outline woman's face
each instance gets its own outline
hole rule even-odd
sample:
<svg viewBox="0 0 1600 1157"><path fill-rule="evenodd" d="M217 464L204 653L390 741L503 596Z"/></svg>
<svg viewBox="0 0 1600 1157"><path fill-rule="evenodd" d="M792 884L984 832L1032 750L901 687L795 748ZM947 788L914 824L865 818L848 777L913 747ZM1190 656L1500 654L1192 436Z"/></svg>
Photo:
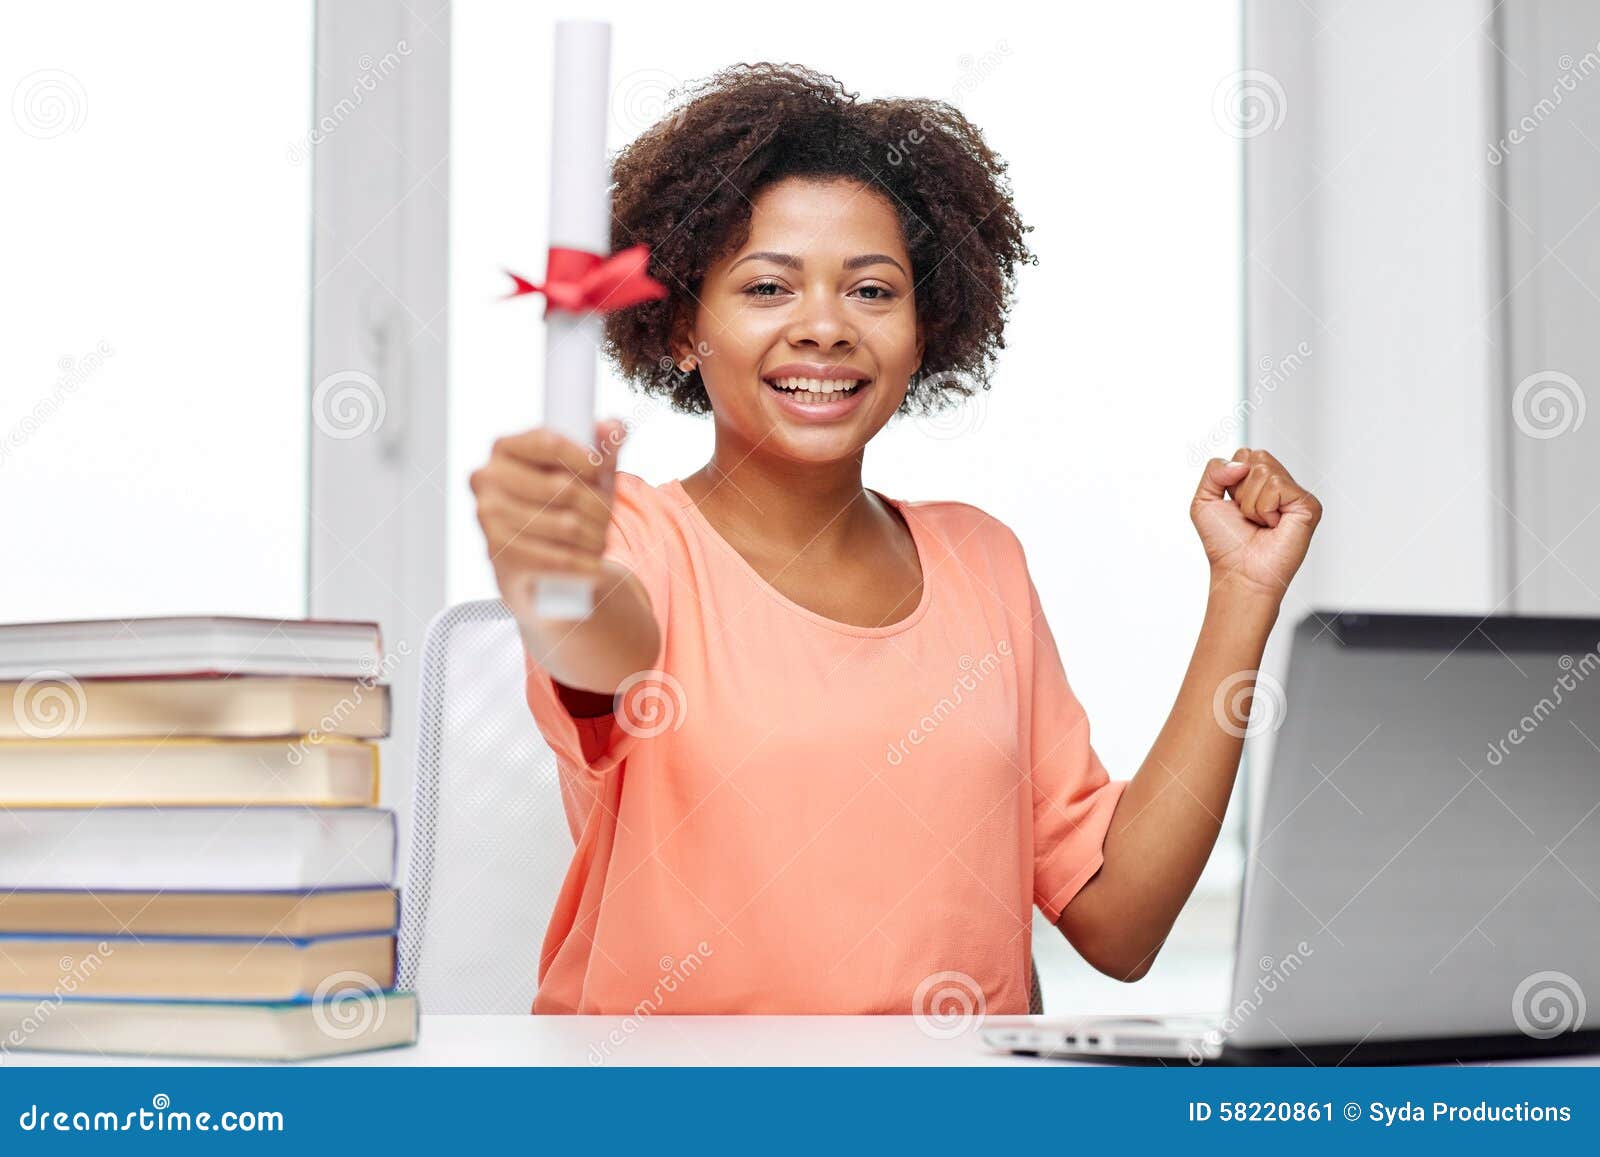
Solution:
<svg viewBox="0 0 1600 1157"><path fill-rule="evenodd" d="M687 341L674 355L696 354L721 438L800 462L831 462L854 457L896 411L921 360L922 344L916 316L911 265L894 208L880 192L847 180L787 179L765 188L754 200L747 242L707 271Z"/></svg>

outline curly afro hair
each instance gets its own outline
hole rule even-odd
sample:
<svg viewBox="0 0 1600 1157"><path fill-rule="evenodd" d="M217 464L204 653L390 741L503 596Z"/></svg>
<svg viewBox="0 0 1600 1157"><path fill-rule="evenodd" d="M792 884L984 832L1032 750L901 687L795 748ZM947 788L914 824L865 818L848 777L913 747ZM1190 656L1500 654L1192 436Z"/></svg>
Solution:
<svg viewBox="0 0 1600 1157"><path fill-rule="evenodd" d="M608 314L605 348L627 378L646 393L669 399L675 410L709 413L710 401L698 371L681 372L671 357L672 340L711 266L747 242L751 203L763 188L787 177L849 179L881 190L898 214L912 265L916 308L925 343L922 367L909 386L901 412L928 412L987 388L1015 288L1016 265L1035 262L1011 194L1005 165L957 108L937 100L860 100L832 77L797 66L762 63L731 66L688 90L680 106L622 150L613 161L613 248L645 243L651 247L650 273L669 287L670 297Z"/></svg>

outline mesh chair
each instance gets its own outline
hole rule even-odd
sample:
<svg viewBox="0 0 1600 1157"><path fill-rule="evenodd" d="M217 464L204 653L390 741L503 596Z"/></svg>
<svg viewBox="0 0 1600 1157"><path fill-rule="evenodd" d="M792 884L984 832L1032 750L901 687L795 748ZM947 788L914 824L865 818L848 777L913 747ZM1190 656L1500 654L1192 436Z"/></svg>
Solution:
<svg viewBox="0 0 1600 1157"><path fill-rule="evenodd" d="M399 942L399 986L416 990L428 1013L465 1014L527 1013L535 993L539 949L574 847L563 809L554 754L541 736L525 703L522 643L508 608L498 599L463 603L443 610L430 625L424 642L411 840ZM1035 1013L1043 1007L1035 971L1031 1004Z"/></svg>
<svg viewBox="0 0 1600 1157"><path fill-rule="evenodd" d="M554 754L540 735L525 701L523 651L516 625L505 605L498 599L467 602L445 609L429 625L423 648L411 840L399 942L399 985L415 989L428 1013L528 1013L535 990L540 946L574 847L563 809Z"/></svg>

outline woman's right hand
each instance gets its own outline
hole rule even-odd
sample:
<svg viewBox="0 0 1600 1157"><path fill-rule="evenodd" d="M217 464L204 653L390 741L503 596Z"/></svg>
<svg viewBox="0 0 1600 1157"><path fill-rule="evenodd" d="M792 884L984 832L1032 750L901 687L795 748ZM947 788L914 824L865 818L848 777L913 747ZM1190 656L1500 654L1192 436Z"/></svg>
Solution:
<svg viewBox="0 0 1600 1157"><path fill-rule="evenodd" d="M471 475L470 484L477 501L477 514L501 596L519 619L526 621L532 613L535 584L548 576L599 580L613 495L617 453L626 434L622 422L610 418L597 424L594 450L587 449L547 429L537 428L495 440L489 460Z"/></svg>

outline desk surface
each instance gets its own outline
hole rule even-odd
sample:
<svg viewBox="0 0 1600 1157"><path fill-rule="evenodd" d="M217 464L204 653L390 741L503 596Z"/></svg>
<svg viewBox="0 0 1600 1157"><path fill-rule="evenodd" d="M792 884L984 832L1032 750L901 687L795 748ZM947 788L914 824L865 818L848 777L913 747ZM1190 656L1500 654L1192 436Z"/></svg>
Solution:
<svg viewBox="0 0 1600 1157"><path fill-rule="evenodd" d="M914 1017L790 1017L654 1016L642 1020L593 1016L472 1016L424 1015L416 1047L328 1059L317 1064L391 1066L793 1066L889 1066L1056 1065L1066 1063L989 1052L974 1029L945 1040L927 1034ZM13 1052L6 1056L5 1065L176 1064L172 1060ZM1600 1065L1600 1055L1516 1063Z"/></svg>
<svg viewBox="0 0 1600 1157"><path fill-rule="evenodd" d="M371 1057L377 1063L430 1065L472 1063L496 1065L655 1066L872 1065L927 1066L1019 1063L1027 1059L989 1052L973 1030L952 1039L938 1039L923 1032L913 1017L654 1016L641 1019L606 1016L438 1016L424 1016L417 1048Z"/></svg>

